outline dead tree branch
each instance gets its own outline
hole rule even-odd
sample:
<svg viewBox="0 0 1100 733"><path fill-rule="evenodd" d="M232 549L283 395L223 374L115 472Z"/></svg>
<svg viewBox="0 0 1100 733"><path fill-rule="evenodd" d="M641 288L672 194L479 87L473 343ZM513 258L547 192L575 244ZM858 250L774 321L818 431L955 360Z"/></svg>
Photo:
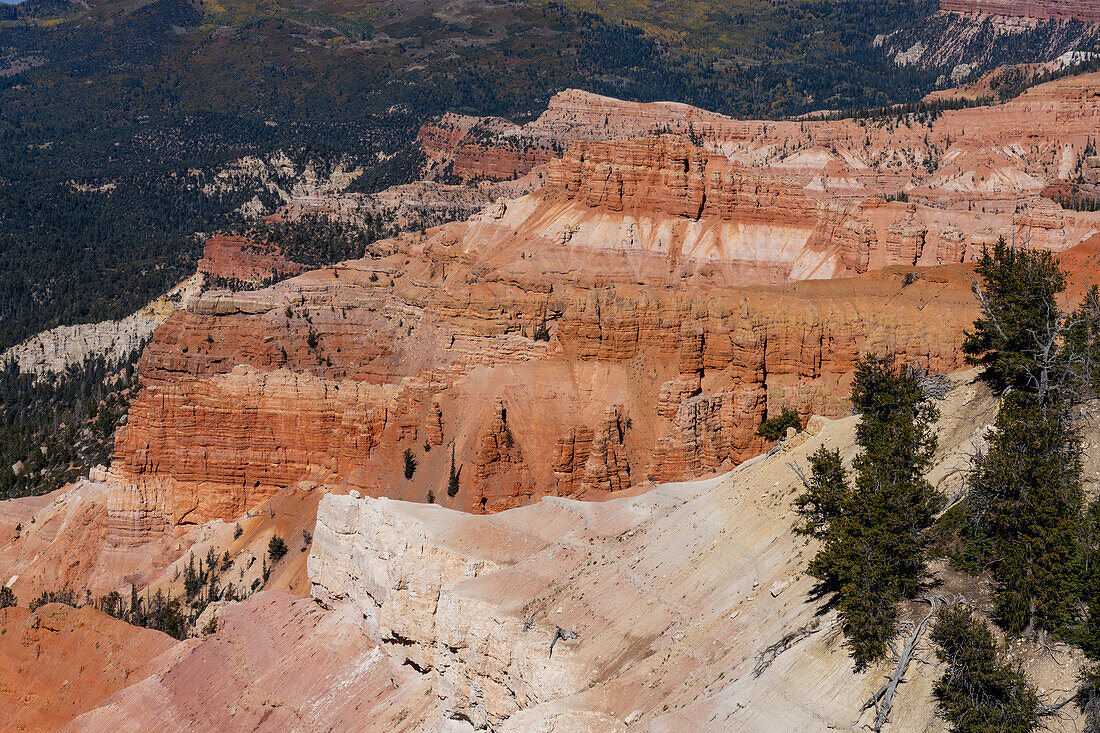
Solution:
<svg viewBox="0 0 1100 733"><path fill-rule="evenodd" d="M768 669L778 656L803 639L821 629L819 625L807 625L787 634L783 638L764 649L757 657L755 666L752 673L754 678L758 678Z"/></svg>
<svg viewBox="0 0 1100 733"><path fill-rule="evenodd" d="M812 488L812 485L809 479L801 468L793 462L789 461L786 464L796 475L800 480L804 487L808 490Z"/></svg>
<svg viewBox="0 0 1100 733"><path fill-rule="evenodd" d="M551 659L554 646L559 639L564 640L571 640L579 638L576 631L563 629L562 627L558 626L551 641L549 652L549 656Z"/></svg>
<svg viewBox="0 0 1100 733"><path fill-rule="evenodd" d="M929 623L941 606L951 603L948 599L943 596L935 595L919 599L930 604L930 611L917 625L899 656L898 661L893 672L884 685L866 702L861 710L866 710L874 706L876 713L874 732L879 733L888 720L891 711L898 686L903 679L919 641Z"/></svg>

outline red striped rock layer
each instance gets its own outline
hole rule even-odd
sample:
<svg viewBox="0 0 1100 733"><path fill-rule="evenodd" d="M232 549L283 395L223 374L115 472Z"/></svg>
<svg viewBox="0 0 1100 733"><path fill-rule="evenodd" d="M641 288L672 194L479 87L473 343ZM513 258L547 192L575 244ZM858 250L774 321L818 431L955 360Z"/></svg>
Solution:
<svg viewBox="0 0 1100 733"><path fill-rule="evenodd" d="M945 11L1052 20L1076 19L1086 23L1100 23L1100 3L1095 0L940 0L940 9Z"/></svg>
<svg viewBox="0 0 1100 733"><path fill-rule="evenodd" d="M861 351L873 350L929 360L940 371L959 367L958 340L973 314L965 271L948 269L905 288L900 272L771 288L717 288L622 283L591 290L583 277L486 267L480 240L447 244L412 237L402 240L403 253L383 261L361 261L304 275L257 293L209 294L162 326L139 365L144 385L116 442L109 521L141 533L168 524L235 518L286 487L307 480L405 499L434 501L469 510L493 511L551 494L597 497L652 479L686 478L730 466L764 447L753 431L765 412L793 404L804 413L843 413L848 375ZM456 496L447 495L452 451L460 483ZM416 461L411 478L405 475L404 451ZM550 342L531 338L545 325Z"/></svg>
<svg viewBox="0 0 1100 733"><path fill-rule="evenodd" d="M1013 212L1019 200L1039 196L1044 185L1077 176L1080 167L1090 168L1086 149L1100 122L1100 73L1062 79L1039 86L1004 104L943 112L934 119L917 120L888 117L873 120L775 121L738 120L687 105L671 103L631 103L576 90L566 90L553 97L545 113L521 128L501 120L448 117L435 126L426 126L421 135L422 144L436 160L452 160L464 139L475 136L487 168L506 174L508 166L491 163L498 155L488 153L491 148L562 151L579 142L629 141L659 132L683 135L730 160L772 175L789 176L799 186L833 197L881 197L907 191L922 203L981 214L982 201L990 211Z"/></svg>

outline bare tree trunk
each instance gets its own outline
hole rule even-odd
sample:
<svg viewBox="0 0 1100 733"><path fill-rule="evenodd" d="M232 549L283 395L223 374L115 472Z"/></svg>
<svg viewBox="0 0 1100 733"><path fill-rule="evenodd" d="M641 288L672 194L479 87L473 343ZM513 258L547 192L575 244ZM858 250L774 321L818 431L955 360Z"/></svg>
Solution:
<svg viewBox="0 0 1100 733"><path fill-rule="evenodd" d="M898 686L903 679L916 648L927 626L940 607L952 603L942 596L925 596L921 600L929 603L931 607L929 613L918 623L901 653L894 670L887 682L864 704L862 711L874 706L876 712L875 725L874 730L879 733L888 720L891 711Z"/></svg>

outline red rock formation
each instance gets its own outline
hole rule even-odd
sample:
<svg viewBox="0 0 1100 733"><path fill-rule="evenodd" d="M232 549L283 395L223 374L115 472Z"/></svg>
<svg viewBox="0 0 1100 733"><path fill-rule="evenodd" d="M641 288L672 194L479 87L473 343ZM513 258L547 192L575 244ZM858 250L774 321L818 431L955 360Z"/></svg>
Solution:
<svg viewBox="0 0 1100 733"><path fill-rule="evenodd" d="M375 261L351 262L339 273L318 271L253 294L208 295L161 327L139 366L144 386L116 443L110 521L140 533L160 524L232 519L302 479L352 485L364 491L423 500L430 489L441 502L469 508L500 509L550 492L583 495L619 490L646 477L685 478L745 459L761 446L753 431L765 408L793 404L804 410L835 414L843 409L845 378L863 349L931 359L934 369L947 370L961 366L956 346L973 312L965 270L944 270L904 289L900 275L891 273L773 288L669 289L626 284L594 290L556 273L519 275L507 267L496 270L448 252L452 264L446 281L428 281L433 263L411 259L393 285L368 277L386 264ZM452 441L462 474L459 496L444 498L451 451L428 448ZM550 314L555 339L549 345L508 333L518 325L529 333ZM403 478L400 455L406 448L415 451L419 466L411 482Z"/></svg>
<svg viewBox="0 0 1100 733"><path fill-rule="evenodd" d="M552 166L546 190L504 203L467 221L385 243L390 255L308 273L256 293L209 293L161 326L139 365L144 386L116 443L109 522L116 535L214 518L232 519L303 479L422 502L429 494L455 508L495 510L552 493L600 497L648 477L685 478L732 465L763 447L754 430L764 412L793 406L802 413L841 414L853 364L866 350L928 360L940 372L962 366L957 347L974 313L966 262L1000 234L1029 231L1034 244L1061 250L1096 231L1096 215L1058 210L1030 193L1049 171L1052 151L1070 161L1100 115L1100 74L1033 89L1008 106L945 113L931 128L886 130L852 123L746 123L670 105L632 105L576 93L563 94L528 132L580 141ZM885 200L868 193L898 184L899 176L926 186L926 201L982 191L992 200L1014 185L1011 205L988 213ZM898 145L922 146L924 136L955 153L935 171L891 164ZM694 132L702 147L674 135L650 135L628 142L584 142L585 135L627 136L672 120ZM457 497L445 496L452 445L462 473ZM973 135L948 142L947 118L970 125ZM993 184L962 165L969 156L1000 176ZM892 264L930 266L911 285ZM1019 114L1027 114L1029 142L1006 154L1004 140L1023 140ZM402 472L404 450L413 451L419 466L410 480ZM472 122L454 135L486 139ZM517 132L496 122L500 136ZM1062 120L1052 133L1041 123ZM545 327L550 341L533 340Z"/></svg>
<svg viewBox="0 0 1100 733"><path fill-rule="evenodd" d="M249 283L258 284L273 277L297 274L304 270L304 266L285 259L276 246L237 236L217 235L206 240L203 255L198 264L198 271L212 277Z"/></svg>
<svg viewBox="0 0 1100 733"><path fill-rule="evenodd" d="M437 705L427 698L426 678L388 658L364 630L360 621L347 613L327 612L312 600L275 592L264 592L244 604L233 604L220 611L217 634L177 643L170 654L156 660L148 677L129 680L127 687L72 723L76 730L184 730L199 727L206 730L291 730L304 726L338 730L363 729L366 709L372 726L380 730L428 729L430 721L442 718Z"/></svg>
<svg viewBox="0 0 1100 733"><path fill-rule="evenodd" d="M624 490L632 485L637 479L631 475L630 457L624 440L630 426L619 405L609 405L606 409L603 422L594 429L584 426L569 428L564 435L559 436L555 445L552 466L560 494L584 496L592 492L612 492Z"/></svg>
<svg viewBox="0 0 1100 733"><path fill-rule="evenodd" d="M1100 3L1096 0L940 0L939 7L944 11L1053 20L1075 19L1087 23L1100 23Z"/></svg>
<svg viewBox="0 0 1100 733"><path fill-rule="evenodd" d="M550 167L549 186L591 207L601 207L613 211L650 210L693 219L712 216L720 219L780 224L805 220L806 210L812 207L801 188L773 177L753 172L721 156L709 153L677 136L655 136L628 143L575 143L565 157Z"/></svg>
<svg viewBox="0 0 1100 733"><path fill-rule="evenodd" d="M422 149L436 167L450 165L448 173L463 180L510 180L526 175L535 167L546 163L556 154L554 144L515 134L520 131L519 126L499 118L478 118L460 115L448 114L436 122L423 125L419 130L417 139Z"/></svg>
<svg viewBox="0 0 1100 733"><path fill-rule="evenodd" d="M152 673L151 661L178 643L166 634L134 626L89 608L76 609L60 604L47 604L33 612L17 607L0 609L0 706L5 711L0 718L0 730L57 730L77 716L99 705L112 694Z"/></svg>

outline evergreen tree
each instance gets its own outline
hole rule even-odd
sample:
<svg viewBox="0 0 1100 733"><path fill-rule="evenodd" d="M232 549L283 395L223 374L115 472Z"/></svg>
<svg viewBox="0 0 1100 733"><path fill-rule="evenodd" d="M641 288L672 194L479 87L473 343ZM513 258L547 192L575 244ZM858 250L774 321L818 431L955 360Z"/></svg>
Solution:
<svg viewBox="0 0 1100 733"><path fill-rule="evenodd" d="M931 635L939 659L947 666L933 693L941 713L952 725L955 733L1030 733L1038 728L1040 713L1039 697L1020 667L1004 660L991 631L986 623L974 617L969 607L960 605L940 610Z"/></svg>
<svg viewBox="0 0 1100 733"><path fill-rule="evenodd" d="M1081 601L1085 607L1086 613L1084 621L1071 637L1093 659L1100 659L1100 497L1091 502L1081 521L1079 536L1080 551L1079 562Z"/></svg>
<svg viewBox="0 0 1100 733"><path fill-rule="evenodd" d="M1100 382L1100 287L1093 285L1086 294L1076 312L1072 315L1066 336L1067 362L1080 370L1082 386L1096 387Z"/></svg>
<svg viewBox="0 0 1100 733"><path fill-rule="evenodd" d="M403 455L404 465L404 476L407 480L411 480L417 467L417 462L411 450L406 448Z"/></svg>
<svg viewBox="0 0 1100 733"><path fill-rule="evenodd" d="M287 553L287 547L284 540L279 535L274 535L269 539L268 554L271 559L273 564L282 559Z"/></svg>
<svg viewBox="0 0 1100 733"><path fill-rule="evenodd" d="M850 486L839 452L821 449L811 457L811 477L806 491L794 504L802 519L796 530L819 539L823 545L808 567L810 574L822 581L822 589L835 594L847 642L858 669L882 657L897 628L897 602L916 594L926 575L927 530L933 523L941 498L923 477L937 444L931 428L939 413L925 398L918 374L887 359L867 356L858 364L852 392L853 404L862 414L856 437L862 451L854 460L855 486Z"/></svg>
<svg viewBox="0 0 1100 733"><path fill-rule="evenodd" d="M1034 625L1053 631L1065 630L1074 623L1078 588L1076 545L1083 505L1080 442L1063 405L1057 402L1040 404L1035 394L1014 391L1004 399L987 452L975 458L970 478L968 507L975 534L984 535L991 552L987 563L992 566L996 587L994 592L995 618L1008 632L1018 633Z"/></svg>
<svg viewBox="0 0 1100 733"><path fill-rule="evenodd" d="M459 480L459 475L456 469L455 462L454 447L452 444L452 454L451 458L447 492L448 496L452 498L456 496L460 489Z"/></svg>
<svg viewBox="0 0 1100 733"><path fill-rule="evenodd" d="M976 268L981 282L974 287L981 306L981 315L974 323L974 330L966 334L963 349L970 363L987 367L986 374L1003 387L1036 388L1040 368L1037 347L1059 327L1059 310L1056 299L1066 286L1065 277L1050 251L1030 250L1009 246L1002 237L991 251L984 249Z"/></svg>

